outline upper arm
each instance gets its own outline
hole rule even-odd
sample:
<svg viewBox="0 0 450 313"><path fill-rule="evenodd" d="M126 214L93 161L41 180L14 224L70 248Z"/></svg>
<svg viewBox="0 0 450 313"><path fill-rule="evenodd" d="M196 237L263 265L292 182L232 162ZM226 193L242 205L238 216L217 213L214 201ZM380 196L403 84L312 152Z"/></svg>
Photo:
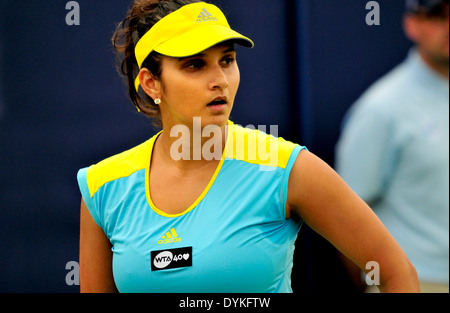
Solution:
<svg viewBox="0 0 450 313"><path fill-rule="evenodd" d="M409 261L403 251L374 213L362 199L358 197L346 183L326 163L307 151L302 151L295 163L290 175L288 188L287 211L300 217L314 230L330 242L339 250L348 257L364 271L368 262L375 261L379 263L382 270L382 279L387 279L396 275L396 271L402 271L401 266L407 268L406 264L410 265Z"/></svg>
<svg viewBox="0 0 450 313"><path fill-rule="evenodd" d="M80 223L80 288L81 292L107 293L117 292L112 271L112 247L110 242L101 228L96 223L92 217L83 200L81 201Z"/></svg>

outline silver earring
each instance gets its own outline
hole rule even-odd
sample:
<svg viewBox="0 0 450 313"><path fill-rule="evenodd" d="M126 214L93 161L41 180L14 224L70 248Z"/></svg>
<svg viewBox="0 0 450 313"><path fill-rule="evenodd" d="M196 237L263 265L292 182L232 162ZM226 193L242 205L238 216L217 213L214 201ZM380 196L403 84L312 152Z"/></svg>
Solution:
<svg viewBox="0 0 450 313"><path fill-rule="evenodd" d="M156 105L160 105L161 103L161 99L158 98L154 100L154 101Z"/></svg>

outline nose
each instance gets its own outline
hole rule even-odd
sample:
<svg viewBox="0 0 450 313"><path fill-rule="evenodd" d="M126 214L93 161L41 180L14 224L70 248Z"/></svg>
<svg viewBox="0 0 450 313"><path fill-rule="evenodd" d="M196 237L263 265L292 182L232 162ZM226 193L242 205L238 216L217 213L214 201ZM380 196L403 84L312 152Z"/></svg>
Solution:
<svg viewBox="0 0 450 313"><path fill-rule="evenodd" d="M229 85L229 83L227 77L224 72L223 68L219 65L216 65L212 70L211 76L212 78L210 82L209 87L211 90L218 89L226 89Z"/></svg>

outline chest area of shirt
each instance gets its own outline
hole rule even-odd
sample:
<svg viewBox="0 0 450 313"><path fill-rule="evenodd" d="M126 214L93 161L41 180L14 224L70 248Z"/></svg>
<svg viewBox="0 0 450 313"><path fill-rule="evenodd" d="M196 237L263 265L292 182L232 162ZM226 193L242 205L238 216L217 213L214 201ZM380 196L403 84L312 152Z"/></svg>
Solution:
<svg viewBox="0 0 450 313"><path fill-rule="evenodd" d="M273 225L269 237L266 226L251 222L246 225L225 220L221 223L215 220L201 222L188 219L193 223L189 225L184 222L176 223L168 223L151 228L148 232L141 230L135 231L135 236L129 236L123 242L119 242L114 245L114 255L116 267L116 277L120 283L122 275L125 275L124 282L128 280L130 271L140 278L139 284L143 290L153 290L157 287L159 293L163 289L168 292L188 290L201 292L226 291L232 286L242 292L259 288L265 290L273 284L274 277L278 277L280 272L284 271L283 266L287 265L288 249L285 231L281 236L285 240L279 240L272 235L278 229L283 229L278 225Z"/></svg>

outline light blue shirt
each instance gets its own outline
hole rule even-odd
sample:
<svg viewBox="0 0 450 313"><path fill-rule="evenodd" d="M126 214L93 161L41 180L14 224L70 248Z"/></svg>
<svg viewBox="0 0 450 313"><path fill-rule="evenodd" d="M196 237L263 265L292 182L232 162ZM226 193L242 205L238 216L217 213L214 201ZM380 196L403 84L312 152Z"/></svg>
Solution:
<svg viewBox="0 0 450 313"><path fill-rule="evenodd" d="M353 106L346 117L342 136L337 146L336 157L336 169L345 180L364 200L370 204L379 217L407 254L417 270L421 281L436 283L449 283L449 81L428 67L424 62L416 50L412 50L405 61L371 87Z"/></svg>

